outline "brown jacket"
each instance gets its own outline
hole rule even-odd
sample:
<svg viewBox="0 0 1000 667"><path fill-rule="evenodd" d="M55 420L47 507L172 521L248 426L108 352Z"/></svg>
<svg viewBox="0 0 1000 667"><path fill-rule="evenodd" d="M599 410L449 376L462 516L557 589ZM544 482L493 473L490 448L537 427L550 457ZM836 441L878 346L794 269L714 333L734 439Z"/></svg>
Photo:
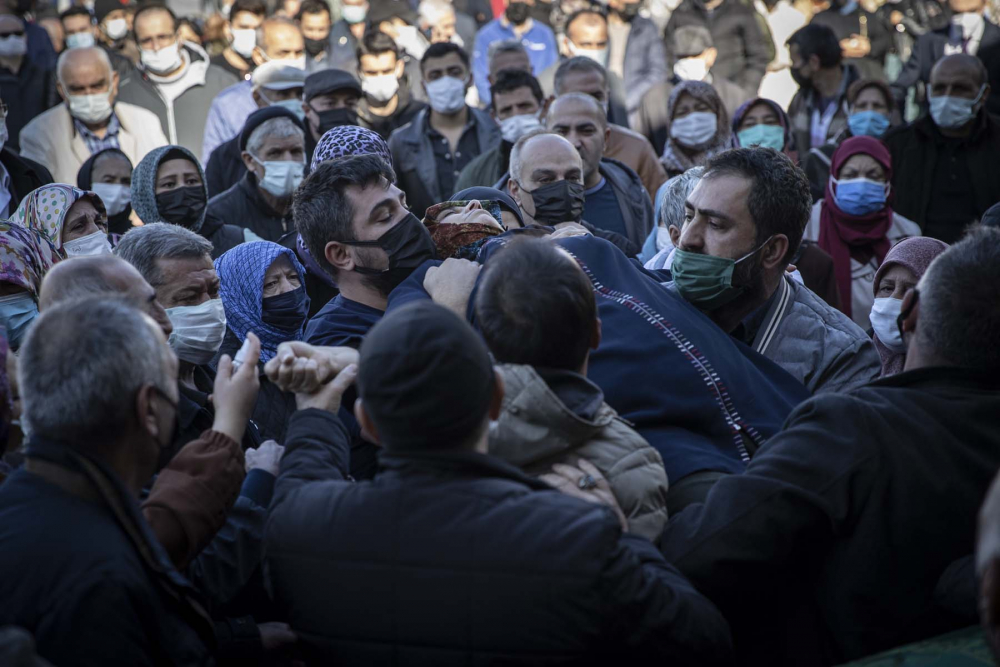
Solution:
<svg viewBox="0 0 1000 667"><path fill-rule="evenodd" d="M245 475L243 451L240 444L223 434L208 429L197 439L186 444L159 473L146 500L141 505L142 513L176 568L181 571L208 545L225 522L229 511L239 495Z"/></svg>
<svg viewBox="0 0 1000 667"><path fill-rule="evenodd" d="M627 128L614 124L608 124L611 132L604 151L604 157L617 160L628 166L639 175L651 201L659 188L668 179L663 167L648 140L643 136Z"/></svg>
<svg viewBox="0 0 1000 667"><path fill-rule="evenodd" d="M659 538L667 519L666 499L668 483L660 455L605 402L601 401L592 419L585 419L570 409L530 365L501 365L505 391L500 419L490 427L489 453L523 469L532 476L547 473L554 463L573 463L580 458L586 458L606 477L629 523L629 531L655 541ZM577 376L582 384L592 389L596 398L600 391L582 376Z"/></svg>

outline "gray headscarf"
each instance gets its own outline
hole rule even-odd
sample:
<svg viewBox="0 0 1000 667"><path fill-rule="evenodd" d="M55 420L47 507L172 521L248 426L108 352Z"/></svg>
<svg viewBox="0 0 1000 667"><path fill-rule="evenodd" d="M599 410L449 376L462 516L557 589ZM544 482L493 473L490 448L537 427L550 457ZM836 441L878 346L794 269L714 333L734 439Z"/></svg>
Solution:
<svg viewBox="0 0 1000 667"><path fill-rule="evenodd" d="M163 220L157 208L155 189L158 169L161 163L170 159L187 159L195 165L200 175L207 203L208 194L205 175L198 159L188 149L175 145L167 145L150 151L136 166L132 174L131 191L131 204L133 209L143 223L168 222ZM207 204L198 220L193 220L183 226L198 234L203 226L207 209Z"/></svg>
<svg viewBox="0 0 1000 667"><path fill-rule="evenodd" d="M729 148L731 140L731 133L728 114L717 92L710 84L700 81L686 80L675 86L668 100L668 116L672 121L676 104L682 94L686 93L709 106L717 118L717 132L709 141L700 146L684 148L672 137L668 137L661 160L668 174L682 173L694 166L704 166L710 157Z"/></svg>

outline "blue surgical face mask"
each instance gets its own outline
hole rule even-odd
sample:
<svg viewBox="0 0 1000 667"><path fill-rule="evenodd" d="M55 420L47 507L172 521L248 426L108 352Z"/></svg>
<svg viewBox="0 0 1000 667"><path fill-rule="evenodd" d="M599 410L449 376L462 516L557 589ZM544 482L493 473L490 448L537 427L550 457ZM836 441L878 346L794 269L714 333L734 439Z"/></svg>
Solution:
<svg viewBox="0 0 1000 667"><path fill-rule="evenodd" d="M934 122L938 127L946 129L954 129L961 128L972 120L976 115L974 108L981 99L985 90L985 83L976 98L971 99L949 96L931 96L929 99L930 113Z"/></svg>
<svg viewBox="0 0 1000 667"><path fill-rule="evenodd" d="M886 183L871 180L864 178L837 180L831 177L831 182L835 200L837 206L843 213L854 216L863 216L881 209L885 206L888 191L888 187Z"/></svg>
<svg viewBox="0 0 1000 667"><path fill-rule="evenodd" d="M778 151L782 151L784 147L785 129L779 125L771 125L760 124L741 130L737 133L741 147L745 147L760 146L760 147L771 148Z"/></svg>
<svg viewBox="0 0 1000 667"><path fill-rule="evenodd" d="M879 138L883 136L889 127L890 123L889 119L886 115L876 111L861 111L849 115L848 120L848 124L850 131L853 136L868 136Z"/></svg>
<svg viewBox="0 0 1000 667"><path fill-rule="evenodd" d="M26 292L0 297L0 324L6 327L8 339L11 349L16 351L23 343L30 326L39 313L37 303L32 295Z"/></svg>

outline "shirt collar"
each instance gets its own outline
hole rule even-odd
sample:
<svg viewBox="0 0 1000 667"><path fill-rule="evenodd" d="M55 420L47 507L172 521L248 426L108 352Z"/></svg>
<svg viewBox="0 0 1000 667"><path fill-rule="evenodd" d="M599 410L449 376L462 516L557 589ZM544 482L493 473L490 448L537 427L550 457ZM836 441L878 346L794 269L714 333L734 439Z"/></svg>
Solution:
<svg viewBox="0 0 1000 667"><path fill-rule="evenodd" d="M113 111L109 120L106 134L104 138L99 137L93 132L81 121L74 117L73 120L76 131L85 138L91 138L101 140L106 139L110 137L117 136L121 127L116 115Z"/></svg>

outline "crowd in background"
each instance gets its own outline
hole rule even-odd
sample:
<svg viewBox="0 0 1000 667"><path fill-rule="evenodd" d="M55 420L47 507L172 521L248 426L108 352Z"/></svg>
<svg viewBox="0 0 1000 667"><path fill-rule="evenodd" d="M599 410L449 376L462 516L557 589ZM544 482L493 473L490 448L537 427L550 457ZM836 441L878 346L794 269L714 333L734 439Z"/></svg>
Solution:
<svg viewBox="0 0 1000 667"><path fill-rule="evenodd" d="M868 658L916 665L928 655L1000 654L1000 482L991 487L1000 462L1000 68L1000 3L987 0L369 0L0 0L0 571L0 663L6 665L501 664L831 665Z"/></svg>

